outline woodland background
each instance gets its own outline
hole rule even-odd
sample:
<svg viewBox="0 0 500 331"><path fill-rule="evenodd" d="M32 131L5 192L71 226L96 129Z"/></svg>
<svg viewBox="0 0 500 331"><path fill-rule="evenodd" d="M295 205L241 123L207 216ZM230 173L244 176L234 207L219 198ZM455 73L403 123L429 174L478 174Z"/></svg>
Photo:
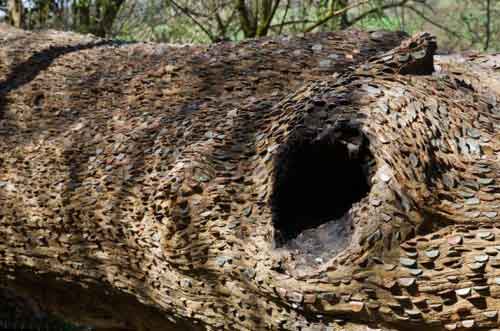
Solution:
<svg viewBox="0 0 500 331"><path fill-rule="evenodd" d="M267 0L0 0L0 20L20 28L29 30L50 29L88 33L103 37L129 41L147 41L177 43L215 43L221 41L237 41L249 38L268 36L301 34L311 32L332 31L355 27L368 30L402 30L410 34L419 31L429 31L437 36L441 52L474 50L485 51L500 51L500 0ZM4 306L0 311L0 328L25 328L25 321L13 320L14 313ZM34 324L39 328L73 330L78 328L44 316Z"/></svg>
<svg viewBox="0 0 500 331"><path fill-rule="evenodd" d="M73 31L118 39L175 43L210 43L226 40L236 41L248 38L286 34L297 34L315 31L330 31L354 27L372 30L378 29L403 30L410 34L416 31L426 30L437 35L442 51L485 50L500 50L500 1L496 0L272 0L0 0L0 20L5 20L18 27L31 30L48 28Z"/></svg>

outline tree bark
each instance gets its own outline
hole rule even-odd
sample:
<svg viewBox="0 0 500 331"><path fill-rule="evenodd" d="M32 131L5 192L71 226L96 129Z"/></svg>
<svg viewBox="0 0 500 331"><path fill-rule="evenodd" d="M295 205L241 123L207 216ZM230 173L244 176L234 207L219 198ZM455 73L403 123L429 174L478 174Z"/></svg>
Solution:
<svg viewBox="0 0 500 331"><path fill-rule="evenodd" d="M92 27L91 20L92 22L90 10L91 2L90 0L77 0L72 3L73 14L74 20L73 25L73 29L81 33L90 33Z"/></svg>
<svg viewBox="0 0 500 331"><path fill-rule="evenodd" d="M29 33L0 25L0 285L72 321L108 328L151 330L315 330L343 328L365 330L365 326L406 330L498 327L497 309L500 305L500 286L497 281L499 239L500 117L497 102L500 93L499 56L474 55L433 59L436 43L430 34L419 34L406 41L400 33L349 31L308 35L300 38L267 38L235 44L180 47L146 44L123 44L72 34L51 32Z"/></svg>
<svg viewBox="0 0 500 331"><path fill-rule="evenodd" d="M485 31L486 29L485 36L485 41L484 50L487 51L489 47L491 36L491 2L492 1L488 0L486 2L486 16Z"/></svg>
<svg viewBox="0 0 500 331"><path fill-rule="evenodd" d="M236 0L236 9L239 15L240 24L244 34L245 38L251 38L255 37L257 29L257 23L256 19L253 15L252 11L247 7L245 0Z"/></svg>
<svg viewBox="0 0 500 331"><path fill-rule="evenodd" d="M112 29L116 17L124 1L125 0L107 0L105 1L101 1L97 3L99 14L96 19L97 21L95 26L93 32L96 36L103 37L108 36Z"/></svg>
<svg viewBox="0 0 500 331"><path fill-rule="evenodd" d="M22 0L8 0L7 3L7 19L8 23L17 28L23 28L24 26L24 21L23 17L24 11Z"/></svg>

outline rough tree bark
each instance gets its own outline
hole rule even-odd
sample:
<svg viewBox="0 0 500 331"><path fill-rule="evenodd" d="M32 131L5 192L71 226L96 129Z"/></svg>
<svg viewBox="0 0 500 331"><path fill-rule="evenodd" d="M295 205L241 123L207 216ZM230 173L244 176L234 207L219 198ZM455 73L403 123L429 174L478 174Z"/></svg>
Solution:
<svg viewBox="0 0 500 331"><path fill-rule="evenodd" d="M15 27L19 28L23 28L23 24L24 8L22 1L23 0L8 0L7 3L7 19L9 23Z"/></svg>
<svg viewBox="0 0 500 331"><path fill-rule="evenodd" d="M499 56L434 57L435 40L425 32L405 41L403 35L395 33L349 31L292 38L249 40L237 45L222 43L206 47L128 44L57 32L28 33L0 26L0 285L68 319L104 327L147 330L305 330L366 329L364 325L385 329L446 330L497 327L500 304L500 228L500 166Z"/></svg>

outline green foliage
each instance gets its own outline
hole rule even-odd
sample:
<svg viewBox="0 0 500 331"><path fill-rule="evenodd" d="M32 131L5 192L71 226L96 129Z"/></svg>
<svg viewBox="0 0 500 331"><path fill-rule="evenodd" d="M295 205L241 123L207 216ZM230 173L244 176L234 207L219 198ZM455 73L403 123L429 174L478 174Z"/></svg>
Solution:
<svg viewBox="0 0 500 331"><path fill-rule="evenodd" d="M355 25L361 28L367 30L379 30L381 29L386 30L400 30L402 27L402 23L400 18L394 16L386 15L383 13L379 13L372 16L370 16L362 20Z"/></svg>
<svg viewBox="0 0 500 331"><path fill-rule="evenodd" d="M25 12L25 27L29 29L52 28L76 31L82 33L92 33L103 37L109 34L117 14L121 6L125 0L23 0L26 5Z"/></svg>
<svg viewBox="0 0 500 331"><path fill-rule="evenodd" d="M236 41L246 38L268 35L289 34L338 30L353 26L370 30L382 29L389 30L403 30L410 34L420 30L425 30L437 35L440 45L445 49L484 49L489 38L489 50L500 50L500 1L491 1L491 21L488 25L486 10L487 0L376 0L361 1L339 0L206 0L202 1L196 0L22 0L27 4L26 27L30 29L53 28L113 37L128 40L145 40L175 43L209 43L220 40L231 40ZM0 6L5 5L7 0L0 0Z"/></svg>
<svg viewBox="0 0 500 331"><path fill-rule="evenodd" d="M175 39L181 42L184 41L192 43L210 43L210 38L202 32L199 28L195 26L191 26L188 22L181 22L181 24L175 24L171 25L167 24L158 25L153 28L153 39L160 41L172 39Z"/></svg>

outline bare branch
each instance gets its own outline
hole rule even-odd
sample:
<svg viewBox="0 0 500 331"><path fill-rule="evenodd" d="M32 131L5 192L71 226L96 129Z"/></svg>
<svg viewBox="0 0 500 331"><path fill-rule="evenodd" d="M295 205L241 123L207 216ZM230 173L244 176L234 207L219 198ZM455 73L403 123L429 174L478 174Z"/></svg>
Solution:
<svg viewBox="0 0 500 331"><path fill-rule="evenodd" d="M219 12L215 12L215 20L216 20L219 32L219 36L217 37L224 37L226 33L226 25L223 21L221 16L220 16Z"/></svg>
<svg viewBox="0 0 500 331"><path fill-rule="evenodd" d="M345 7L339 10L335 11L331 11L324 17L312 25L308 27L303 31L305 32L310 32L321 25L333 18L336 17L340 16L345 13L349 10L360 6L363 4L367 3L371 0L363 0L359 2Z"/></svg>
<svg viewBox="0 0 500 331"><path fill-rule="evenodd" d="M421 6L427 8L430 12L431 10L432 14L436 14L436 10L432 5L428 3L424 0L414 0L414 2L416 2Z"/></svg>
<svg viewBox="0 0 500 331"><path fill-rule="evenodd" d="M290 0L287 0L287 3L285 9L284 14L282 18L281 23L279 25L279 29L278 33L281 34L282 34L283 27L285 26L285 20L288 14L288 13L290 6ZM270 26L271 29L274 26Z"/></svg>
<svg viewBox="0 0 500 331"><path fill-rule="evenodd" d="M459 35L459 34L443 25L429 18L422 12L414 7L410 5L405 5L405 7L409 9L426 21L439 28L451 35L452 35L457 38L463 37Z"/></svg>
<svg viewBox="0 0 500 331"><path fill-rule="evenodd" d="M209 37L211 41L215 41L216 38L213 35L210 31L197 20L194 16L190 14L189 10L179 5L173 0L168 0L171 4L179 10L185 15L192 20L195 25L196 25Z"/></svg>
<svg viewBox="0 0 500 331"><path fill-rule="evenodd" d="M351 26L369 16L377 12L386 10L387 9L400 7L405 5L409 0L401 0L401 1L393 3L391 3L373 8L361 14L348 22L348 26Z"/></svg>
<svg viewBox="0 0 500 331"><path fill-rule="evenodd" d="M257 31L257 36L263 36L267 35L267 33L271 24L271 22L275 14L281 0L275 0L274 4L269 12L268 8L269 10L270 3L266 3L266 9L263 8L261 25L259 27Z"/></svg>
<svg viewBox="0 0 500 331"><path fill-rule="evenodd" d="M481 43L481 39L482 39L477 30L471 26L470 22L462 13L461 18L467 28L468 33L472 36L471 37L469 48L472 48L475 44L480 43Z"/></svg>
<svg viewBox="0 0 500 331"><path fill-rule="evenodd" d="M118 20L117 25L115 29L115 32L121 32L127 23L128 21L128 19L124 19L134 16L132 14L136 8L137 2L134 1L129 7L128 10L128 14L121 16L125 18L121 20ZM125 7L121 7L121 11L125 11L128 9Z"/></svg>
<svg viewBox="0 0 500 331"><path fill-rule="evenodd" d="M282 26L293 25L297 24L312 23L312 21L307 19L303 19L305 20L294 20L281 23L272 25L271 24L270 28L276 28Z"/></svg>

